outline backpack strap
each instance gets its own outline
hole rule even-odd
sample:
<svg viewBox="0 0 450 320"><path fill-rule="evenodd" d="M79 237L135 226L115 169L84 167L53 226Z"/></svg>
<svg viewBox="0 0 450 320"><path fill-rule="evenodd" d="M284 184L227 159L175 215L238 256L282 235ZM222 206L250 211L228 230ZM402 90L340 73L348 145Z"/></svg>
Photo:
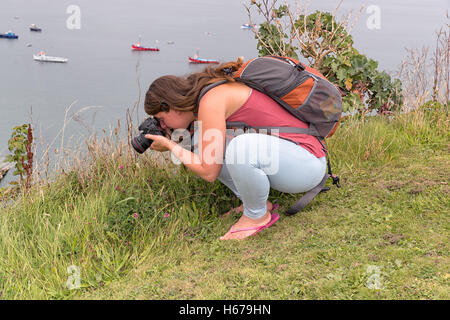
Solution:
<svg viewBox="0 0 450 320"><path fill-rule="evenodd" d="M222 80L208 85L204 87L201 91L199 96L197 100L197 105L199 105L201 98L210 90L215 87L228 82L227 80Z"/></svg>
<svg viewBox="0 0 450 320"><path fill-rule="evenodd" d="M309 128L288 127L254 127L252 128L273 130L275 129L279 131L277 132L284 133L293 133L306 134L318 137L320 137L320 135L312 124L311 123Z"/></svg>
<svg viewBox="0 0 450 320"><path fill-rule="evenodd" d="M283 212L287 215L293 215L304 208L307 205L313 200L313 198L323 190L325 185L327 181L330 176L327 172L323 178L321 182L315 187L302 196L300 199L285 212Z"/></svg>
<svg viewBox="0 0 450 320"><path fill-rule="evenodd" d="M324 188L325 185L328 179L331 177L333 181L333 185L335 185L339 188L341 188L340 182L338 176L332 173L330 161L327 156L327 162L328 172L324 176L321 182L315 187L302 196L299 200L286 211L284 213L287 215L294 215L308 205L313 199L316 196L321 192L324 192L330 190L330 187Z"/></svg>
<svg viewBox="0 0 450 320"><path fill-rule="evenodd" d="M313 136L320 137L320 136L315 127L311 124L309 128L288 127L266 126L250 126L244 122L226 122L227 129L228 128L232 128L253 129L258 130L263 129L267 129L269 134L270 134L271 130L276 130L280 133L293 133L313 135Z"/></svg>

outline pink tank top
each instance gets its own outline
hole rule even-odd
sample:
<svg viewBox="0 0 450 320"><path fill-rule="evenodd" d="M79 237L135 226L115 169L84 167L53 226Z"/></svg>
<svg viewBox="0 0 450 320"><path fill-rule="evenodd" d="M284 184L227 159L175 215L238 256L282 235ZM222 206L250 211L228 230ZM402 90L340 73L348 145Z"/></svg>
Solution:
<svg viewBox="0 0 450 320"><path fill-rule="evenodd" d="M225 120L227 121L244 122L251 126L267 126L308 128L308 124L296 118L268 96L256 90L252 90L250 95L246 102L236 111ZM279 133L280 137L287 139L299 145L317 157L320 158L325 156L322 145L321 144L316 137L310 135L294 133Z"/></svg>

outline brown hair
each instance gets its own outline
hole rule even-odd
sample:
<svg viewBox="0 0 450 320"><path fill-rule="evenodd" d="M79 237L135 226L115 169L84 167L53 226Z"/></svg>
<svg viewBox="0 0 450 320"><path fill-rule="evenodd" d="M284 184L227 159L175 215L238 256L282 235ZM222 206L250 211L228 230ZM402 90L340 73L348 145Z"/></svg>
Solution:
<svg viewBox="0 0 450 320"><path fill-rule="evenodd" d="M198 108L197 101L201 91L206 86L216 82L225 80L231 82L235 81L231 74L240 68L243 62L243 58L239 57L236 62L230 62L224 63L216 67L207 67L201 72L193 73L185 77L180 77L171 75L163 76L153 81L146 94L144 105L145 112L151 115L154 115L162 111L168 112L170 108L181 111L189 111L198 112Z"/></svg>

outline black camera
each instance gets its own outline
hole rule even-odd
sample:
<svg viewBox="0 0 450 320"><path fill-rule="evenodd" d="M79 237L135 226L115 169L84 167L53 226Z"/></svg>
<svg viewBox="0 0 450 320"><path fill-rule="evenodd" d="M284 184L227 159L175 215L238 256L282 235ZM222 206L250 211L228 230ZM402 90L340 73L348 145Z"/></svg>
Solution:
<svg viewBox="0 0 450 320"><path fill-rule="evenodd" d="M159 121L155 118L150 117L143 121L138 128L141 132L138 136L131 138L131 144L138 153L142 153L146 151L151 145L153 141L144 137L147 134L158 135L165 136L165 131L161 127Z"/></svg>

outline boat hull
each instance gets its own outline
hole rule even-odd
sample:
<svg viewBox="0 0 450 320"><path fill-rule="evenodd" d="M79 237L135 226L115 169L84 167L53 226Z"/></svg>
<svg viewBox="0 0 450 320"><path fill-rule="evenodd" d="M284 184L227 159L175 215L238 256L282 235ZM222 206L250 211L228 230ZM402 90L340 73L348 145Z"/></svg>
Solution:
<svg viewBox="0 0 450 320"><path fill-rule="evenodd" d="M30 31L38 32L42 32L42 29L38 28L30 28Z"/></svg>
<svg viewBox="0 0 450 320"><path fill-rule="evenodd" d="M36 61L45 62L62 63L64 63L68 62L68 59L66 58L55 57L47 56L39 56L33 55L33 59Z"/></svg>
<svg viewBox="0 0 450 320"><path fill-rule="evenodd" d="M219 62L218 60L204 59L194 58L188 57L190 63L197 64L218 64Z"/></svg>
<svg viewBox="0 0 450 320"><path fill-rule="evenodd" d="M0 34L0 38L13 39L18 39L19 37L20 36L14 35L10 35Z"/></svg>
<svg viewBox="0 0 450 320"><path fill-rule="evenodd" d="M160 51L160 49L158 48L152 48L140 47L133 45L132 46L132 50L135 51Z"/></svg>

